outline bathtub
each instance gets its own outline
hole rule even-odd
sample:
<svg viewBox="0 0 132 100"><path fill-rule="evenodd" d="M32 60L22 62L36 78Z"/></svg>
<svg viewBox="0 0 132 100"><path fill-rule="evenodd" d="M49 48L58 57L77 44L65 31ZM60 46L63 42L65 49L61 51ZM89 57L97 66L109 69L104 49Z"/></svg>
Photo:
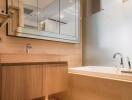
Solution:
<svg viewBox="0 0 132 100"><path fill-rule="evenodd" d="M83 67L69 68L69 74L75 74L88 76L102 78L116 80L121 81L132 82L132 74L128 73L123 73L120 71L123 71L124 69L124 71L128 69L119 68L121 69L115 67L111 67L97 66L85 66Z"/></svg>

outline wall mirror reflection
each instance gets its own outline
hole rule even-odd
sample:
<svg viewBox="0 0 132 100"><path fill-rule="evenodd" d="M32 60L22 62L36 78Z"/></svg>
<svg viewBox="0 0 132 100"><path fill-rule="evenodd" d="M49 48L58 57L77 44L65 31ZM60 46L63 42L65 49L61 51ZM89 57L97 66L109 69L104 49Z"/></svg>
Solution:
<svg viewBox="0 0 132 100"><path fill-rule="evenodd" d="M10 33L9 31L8 35L12 35L22 37L34 38L39 39L43 39L59 41L65 42L78 43L79 43L80 39L80 0L8 0L8 8L11 7L18 7L19 11L19 23L15 33Z"/></svg>

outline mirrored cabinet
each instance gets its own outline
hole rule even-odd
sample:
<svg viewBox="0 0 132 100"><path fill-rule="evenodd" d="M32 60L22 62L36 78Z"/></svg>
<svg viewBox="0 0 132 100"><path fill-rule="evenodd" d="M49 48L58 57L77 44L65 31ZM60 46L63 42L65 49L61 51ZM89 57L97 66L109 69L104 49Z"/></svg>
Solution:
<svg viewBox="0 0 132 100"><path fill-rule="evenodd" d="M10 8L18 8L18 25L15 31L11 32L8 32L8 35L22 37L32 38L37 39L41 39L57 41L73 43L80 43L80 0L8 0L8 12ZM14 26L10 24L13 23L12 24L17 20L14 18L11 23L9 23L9 30L11 30L11 26L12 27Z"/></svg>

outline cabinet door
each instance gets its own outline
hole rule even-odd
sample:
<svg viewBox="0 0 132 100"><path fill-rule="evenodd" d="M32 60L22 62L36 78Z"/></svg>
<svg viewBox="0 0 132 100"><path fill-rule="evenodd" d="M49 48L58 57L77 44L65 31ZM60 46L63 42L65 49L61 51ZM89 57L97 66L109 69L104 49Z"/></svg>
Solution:
<svg viewBox="0 0 132 100"><path fill-rule="evenodd" d="M0 68L0 100L1 100L2 97L1 96L2 96L2 69ZM1 66L0 66L1 67Z"/></svg>
<svg viewBox="0 0 132 100"><path fill-rule="evenodd" d="M42 66L40 65L31 65L27 66L23 65L25 66L13 66L3 67L2 70L2 99L0 100L31 100L42 96Z"/></svg>
<svg viewBox="0 0 132 100"><path fill-rule="evenodd" d="M67 90L67 75L68 69L67 71L68 67L67 69L67 64L47 64L46 67L46 85L45 83L46 89L46 94L49 95L58 93L63 92Z"/></svg>

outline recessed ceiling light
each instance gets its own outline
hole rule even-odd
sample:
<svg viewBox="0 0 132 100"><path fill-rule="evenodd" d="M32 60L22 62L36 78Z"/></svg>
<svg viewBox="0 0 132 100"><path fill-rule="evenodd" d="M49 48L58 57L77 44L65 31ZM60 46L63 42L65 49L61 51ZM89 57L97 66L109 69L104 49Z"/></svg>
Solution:
<svg viewBox="0 0 132 100"><path fill-rule="evenodd" d="M64 17L63 13L62 15L61 13L60 18L63 19Z"/></svg>

